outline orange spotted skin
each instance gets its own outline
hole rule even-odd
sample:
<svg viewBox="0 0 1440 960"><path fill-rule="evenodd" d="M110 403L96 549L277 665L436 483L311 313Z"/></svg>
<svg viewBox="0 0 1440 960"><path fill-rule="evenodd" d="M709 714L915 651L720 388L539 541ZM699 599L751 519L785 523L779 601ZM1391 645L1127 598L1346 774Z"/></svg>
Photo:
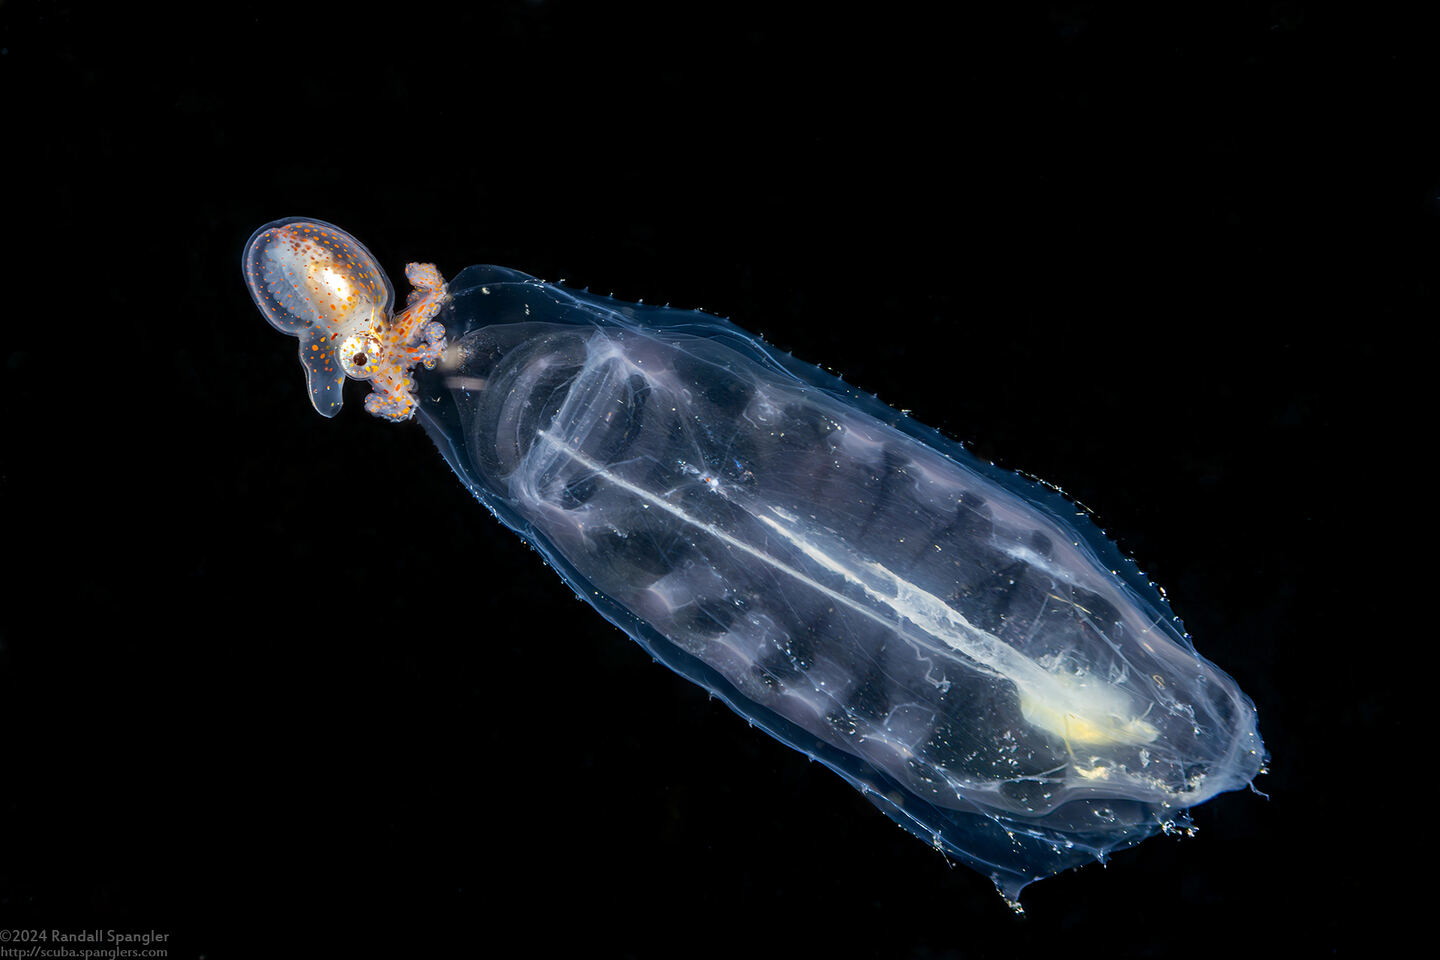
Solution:
<svg viewBox="0 0 1440 960"><path fill-rule="evenodd" d="M245 248L243 273L257 305L273 327L300 339L300 356L312 405L325 417L337 415L343 403L342 387L346 377L370 382L372 388L364 407L374 415L401 422L413 416L418 403L410 372L418 363L433 368L445 350L444 327L434 319L449 298L444 280L434 264L408 263L405 273L413 288L402 311L392 316L394 289L373 255L354 237L323 221L290 217L264 226L254 234Z"/></svg>

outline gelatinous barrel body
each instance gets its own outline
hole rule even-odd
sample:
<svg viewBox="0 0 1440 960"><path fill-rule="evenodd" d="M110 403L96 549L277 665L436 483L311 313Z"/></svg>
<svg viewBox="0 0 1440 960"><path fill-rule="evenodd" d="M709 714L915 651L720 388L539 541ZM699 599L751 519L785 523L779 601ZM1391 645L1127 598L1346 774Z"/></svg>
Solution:
<svg viewBox="0 0 1440 960"><path fill-rule="evenodd" d="M436 370L417 370L422 422L475 496L543 553L576 592L663 661L778 738L836 770L903 826L987 874L1012 899L1026 883L1139 841L1198 803L1251 781L1265 759L1253 706L1228 676L1197 654L1156 592L1061 495L969 456L963 448L815 368L779 354L727 322L701 313L632 305L559 288L502 267L472 267L456 277L441 315L449 344Z"/></svg>

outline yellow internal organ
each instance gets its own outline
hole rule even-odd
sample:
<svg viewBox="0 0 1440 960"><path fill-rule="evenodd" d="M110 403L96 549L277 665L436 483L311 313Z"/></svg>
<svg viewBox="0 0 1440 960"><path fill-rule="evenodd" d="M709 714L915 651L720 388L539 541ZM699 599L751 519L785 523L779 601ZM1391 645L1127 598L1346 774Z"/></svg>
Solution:
<svg viewBox="0 0 1440 960"><path fill-rule="evenodd" d="M1021 711L1025 720L1034 727L1049 733L1072 745L1081 744L1090 746L1147 744L1155 740L1159 732L1156 727L1134 714L1129 697L1115 688L1051 673L1047 684L1019 685Z"/></svg>

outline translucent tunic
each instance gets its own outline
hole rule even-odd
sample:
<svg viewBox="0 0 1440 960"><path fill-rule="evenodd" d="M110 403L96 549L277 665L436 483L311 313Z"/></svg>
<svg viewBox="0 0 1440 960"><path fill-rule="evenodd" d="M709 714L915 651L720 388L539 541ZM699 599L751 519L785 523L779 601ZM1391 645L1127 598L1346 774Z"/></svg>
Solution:
<svg viewBox="0 0 1440 960"><path fill-rule="evenodd" d="M478 500L540 550L576 592L668 666L711 691L769 733L839 772L897 822L989 875L1012 900L1026 883L1134 843L1173 822L1180 810L1251 781L1264 759L1253 706L1229 677L1197 654L1157 593L1073 505L1041 485L979 461L953 442L809 365L780 354L727 322L702 313L626 304L553 286L504 267L481 266L461 272L440 315L449 343L436 370L417 372L421 422Z"/></svg>

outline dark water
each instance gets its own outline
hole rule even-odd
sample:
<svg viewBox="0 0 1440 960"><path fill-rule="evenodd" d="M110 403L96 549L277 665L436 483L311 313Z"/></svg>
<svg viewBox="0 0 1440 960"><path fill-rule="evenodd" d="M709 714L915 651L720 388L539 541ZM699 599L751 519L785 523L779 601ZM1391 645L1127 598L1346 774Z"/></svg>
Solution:
<svg viewBox="0 0 1440 960"><path fill-rule="evenodd" d="M500 950L663 956L714 949L854 956L1166 955L1264 942L1312 953L1365 943L1376 917L1407 918L1395 839L1418 808L1416 732L1397 712L1424 686L1425 573L1403 557L1428 540L1429 483L1406 462L1429 438L1419 401L1435 296L1440 160L1428 101L1437 69L1421 24L1282 4L1111 16L1087 6L1022 5L960 16L872 11L865 17L778 15L772 7L523 3L401 7L373 19L345 10L236 5L209 12L13 2L0 8L0 86L7 104L7 415L0 460L6 566L0 685L8 764L0 829L0 930L167 932L169 956L345 955L462 956ZM240 249L255 226L289 214L319 217L355 233L398 279L405 260L435 260L447 276L472 263L497 263L630 299L709 309L862 386L1001 463L1061 485L1164 587L1198 645L1254 698L1273 764L1260 796L1232 793L1196 809L1197 840L1162 838L1026 891L1027 919L1012 918L983 876L948 866L822 768L752 730L602 622L474 504L420 431L364 417L357 390L334 422L310 410L291 342L261 322L239 277Z"/></svg>

